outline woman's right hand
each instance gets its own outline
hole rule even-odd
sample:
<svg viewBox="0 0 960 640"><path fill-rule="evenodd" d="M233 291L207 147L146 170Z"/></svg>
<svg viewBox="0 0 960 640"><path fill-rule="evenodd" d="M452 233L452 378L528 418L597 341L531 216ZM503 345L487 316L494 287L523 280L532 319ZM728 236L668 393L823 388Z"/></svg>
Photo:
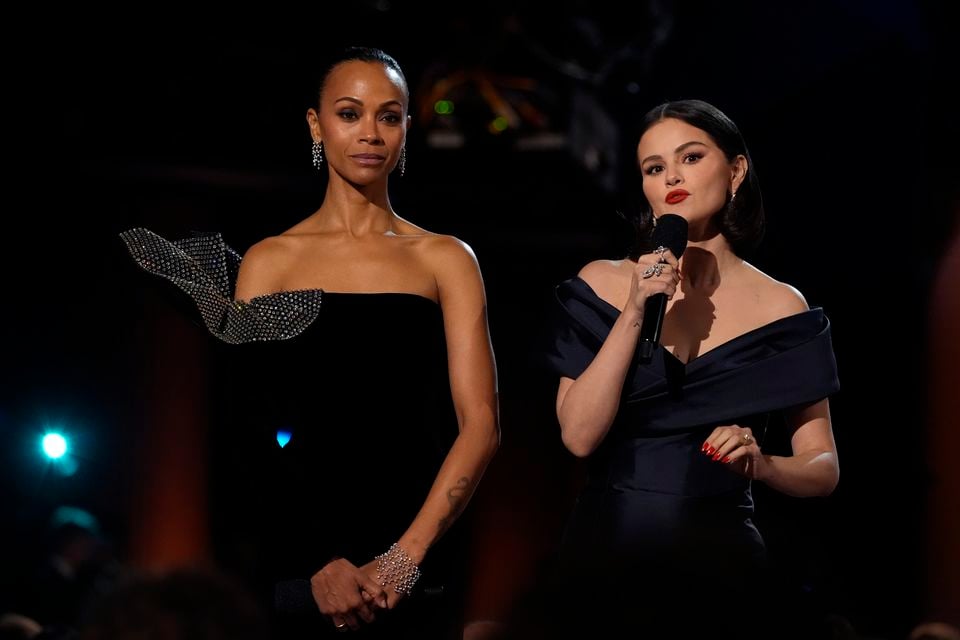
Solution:
<svg viewBox="0 0 960 640"><path fill-rule="evenodd" d="M632 304L639 313L643 313L646 301L650 296L661 293L665 294L671 300L681 279L678 260L669 249L659 247L654 251L640 256L633 270L629 297L627 304Z"/></svg>
<svg viewBox="0 0 960 640"><path fill-rule="evenodd" d="M386 607L386 595L383 588L365 572L341 557L328 563L311 578L311 589L313 597L321 613L330 618L332 624L339 630L359 630L361 620L368 623L373 622L376 607Z"/></svg>

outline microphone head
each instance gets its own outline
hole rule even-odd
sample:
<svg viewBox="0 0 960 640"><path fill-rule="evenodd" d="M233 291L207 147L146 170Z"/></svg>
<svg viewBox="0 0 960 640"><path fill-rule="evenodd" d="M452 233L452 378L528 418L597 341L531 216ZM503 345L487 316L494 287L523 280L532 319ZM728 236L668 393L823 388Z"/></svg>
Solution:
<svg viewBox="0 0 960 640"><path fill-rule="evenodd" d="M662 245L667 248L679 259L682 255L686 247L688 236L688 223L684 218L676 214L665 214L657 218L651 241L655 247Z"/></svg>

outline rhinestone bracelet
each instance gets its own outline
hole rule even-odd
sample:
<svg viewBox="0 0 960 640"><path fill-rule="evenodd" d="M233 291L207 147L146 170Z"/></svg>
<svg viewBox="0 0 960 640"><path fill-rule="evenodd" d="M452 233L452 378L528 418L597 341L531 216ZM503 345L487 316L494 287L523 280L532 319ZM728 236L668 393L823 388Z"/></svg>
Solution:
<svg viewBox="0 0 960 640"><path fill-rule="evenodd" d="M386 553L377 556L377 570L379 579L382 586L393 585L394 590L400 595L409 595L421 574L418 566L398 543L393 543Z"/></svg>

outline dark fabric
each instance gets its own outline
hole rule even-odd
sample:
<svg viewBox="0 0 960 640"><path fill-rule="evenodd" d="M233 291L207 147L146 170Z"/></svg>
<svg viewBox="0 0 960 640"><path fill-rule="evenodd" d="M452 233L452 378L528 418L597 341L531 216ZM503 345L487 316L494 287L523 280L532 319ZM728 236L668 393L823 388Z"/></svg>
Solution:
<svg viewBox="0 0 960 640"><path fill-rule="evenodd" d="M646 637L781 637L769 629L733 624L745 609L755 613L758 605L766 624L775 624L787 615L777 602L767 570L763 539L752 522L754 505L748 480L702 454L699 447L715 427L727 424L750 426L761 442L771 412L818 401L839 389L828 320L819 308L770 323L727 342L684 364L658 345L651 361L635 358L628 373L616 419L603 443L588 460L588 478L566 526L546 598L540 603L550 623L589 636L620 629ZM557 286L558 326L548 361L556 374L576 379L593 360L620 312L597 296L585 281L576 277Z"/></svg>
<svg viewBox="0 0 960 640"><path fill-rule="evenodd" d="M450 393L442 318L438 304L413 294L324 293L321 311L312 325L294 339L223 347L223 394L231 406L223 437L240 438L220 474L232 482L221 485L220 502L232 515L223 522L238 523L255 551L255 577L267 598L276 581L308 579L334 556L344 557L360 567L396 541L416 515L458 430ZM460 625L458 595L461 591L462 537L456 525L429 553L421 568L424 573L413 596L362 633L364 637L445 637ZM277 617L280 638L331 631L330 623L314 614ZM290 442L281 448L276 438L278 429L291 432Z"/></svg>
<svg viewBox="0 0 960 640"><path fill-rule="evenodd" d="M335 633L331 623L320 615L304 583L334 557L344 557L359 567L373 560L401 536L419 511L459 428L450 392L442 311L435 301L410 293L341 293L311 290L267 294L242 305L231 301L240 257L216 233L174 243L141 228L122 236L139 266L173 282L191 297L212 336L214 401L209 445L213 460L211 503L215 546L220 564L246 582L272 617L275 638L312 638ZM421 566L422 576L411 595L355 635L372 638L459 638L462 630L465 523L462 517L430 551ZM277 441L280 430L291 434L284 447Z"/></svg>

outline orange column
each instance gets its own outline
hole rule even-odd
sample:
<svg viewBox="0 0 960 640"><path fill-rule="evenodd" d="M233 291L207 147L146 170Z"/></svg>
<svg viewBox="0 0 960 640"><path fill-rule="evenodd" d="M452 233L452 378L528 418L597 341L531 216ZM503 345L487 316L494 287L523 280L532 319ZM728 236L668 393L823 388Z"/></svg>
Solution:
<svg viewBox="0 0 960 640"><path fill-rule="evenodd" d="M140 436L135 446L133 476L135 484L130 512L129 562L140 569L161 570L206 563L209 558L209 540L207 488L207 428L208 402L207 365L207 336L199 327L193 326L183 314L162 301L147 305L145 342L139 349L143 354L142 424L138 426Z"/></svg>
<svg viewBox="0 0 960 640"><path fill-rule="evenodd" d="M927 547L926 619L960 625L960 463L957 458L960 453L960 229L958 229L943 259L932 291L929 337L930 411L927 456L931 472L931 488L928 496Z"/></svg>

